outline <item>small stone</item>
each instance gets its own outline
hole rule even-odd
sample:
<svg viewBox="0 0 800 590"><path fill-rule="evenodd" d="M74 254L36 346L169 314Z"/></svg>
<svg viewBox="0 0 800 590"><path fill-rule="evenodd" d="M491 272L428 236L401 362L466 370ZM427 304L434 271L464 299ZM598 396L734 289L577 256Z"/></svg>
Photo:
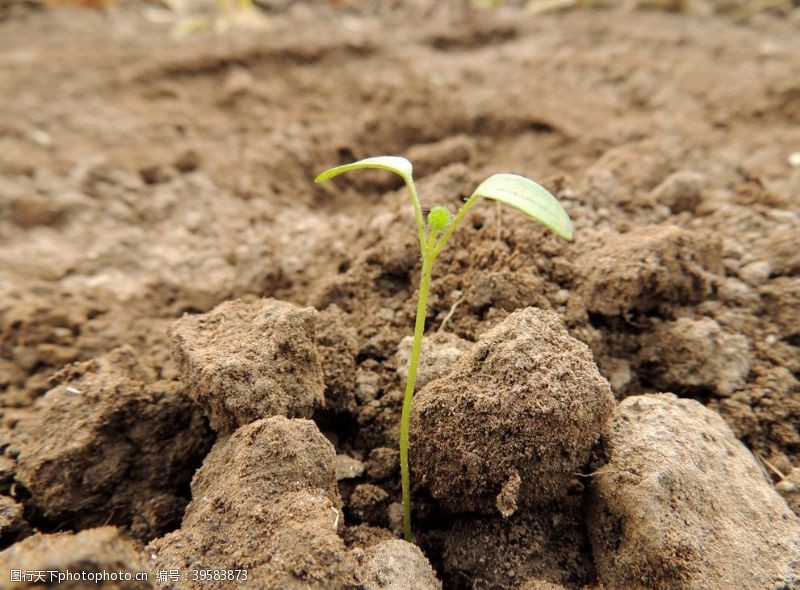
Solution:
<svg viewBox="0 0 800 590"><path fill-rule="evenodd" d="M230 70L224 80L222 87L223 101L232 101L244 95L250 91L253 86L255 80L251 72L245 68L239 67L235 67Z"/></svg>
<svg viewBox="0 0 800 590"><path fill-rule="evenodd" d="M758 303L758 295L756 291L744 282L732 277L727 277L719 283L717 292L720 300L739 305L753 305Z"/></svg>
<svg viewBox="0 0 800 590"><path fill-rule="evenodd" d="M624 392L626 388L631 382L633 377L630 364L626 359L612 358L605 361L604 366L612 389L615 393L619 394Z"/></svg>
<svg viewBox="0 0 800 590"><path fill-rule="evenodd" d="M740 269L739 274L741 279L746 283L752 286L758 286L764 284L770 277L772 270L770 263L766 261L756 261L746 265Z"/></svg>
<svg viewBox="0 0 800 590"><path fill-rule="evenodd" d="M565 289L559 289L552 295L551 299L554 304L559 305L564 305L568 302L570 295L570 291Z"/></svg>
<svg viewBox="0 0 800 590"><path fill-rule="evenodd" d="M390 308L383 307L378 309L376 313L377 317L386 322L390 322L394 321L395 317L395 311Z"/></svg>
<svg viewBox="0 0 800 590"><path fill-rule="evenodd" d="M674 213L685 211L694 212L702 200L704 190L707 184L707 178L699 172L683 170L674 173L669 176L651 192L651 196L656 202L667 206Z"/></svg>
<svg viewBox="0 0 800 590"><path fill-rule="evenodd" d="M336 477L337 481L348 479L352 479L360 477L364 472L365 468L364 464L360 461L348 455L341 454L337 454L335 466L336 470Z"/></svg>
<svg viewBox="0 0 800 590"><path fill-rule="evenodd" d="M520 489L521 479L518 473L514 471L502 488L496 499L495 505L500 513L504 518L508 518L515 513L518 507L517 501Z"/></svg>

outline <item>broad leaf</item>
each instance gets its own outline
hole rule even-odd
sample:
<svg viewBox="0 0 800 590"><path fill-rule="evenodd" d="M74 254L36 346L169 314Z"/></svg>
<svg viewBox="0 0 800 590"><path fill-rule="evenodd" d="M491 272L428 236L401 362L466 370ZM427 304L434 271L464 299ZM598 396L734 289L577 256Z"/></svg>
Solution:
<svg viewBox="0 0 800 590"><path fill-rule="evenodd" d="M572 240L573 234L573 225L568 215L556 198L542 186L523 176L512 174L497 174L492 176L479 185L472 195L501 202L517 209L554 231L558 235L568 240Z"/></svg>
<svg viewBox="0 0 800 590"><path fill-rule="evenodd" d="M314 182L321 183L347 171L360 169L373 168L383 169L391 171L399 175L408 183L412 181L412 164L407 159L397 156L381 156L368 158L348 164L335 167L327 170L318 175Z"/></svg>

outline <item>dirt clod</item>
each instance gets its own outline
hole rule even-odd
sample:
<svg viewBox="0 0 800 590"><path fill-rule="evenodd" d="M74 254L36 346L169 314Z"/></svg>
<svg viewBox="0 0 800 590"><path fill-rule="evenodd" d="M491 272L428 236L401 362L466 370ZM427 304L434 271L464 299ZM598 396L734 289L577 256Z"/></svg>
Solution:
<svg viewBox="0 0 800 590"><path fill-rule="evenodd" d="M58 520L78 529L112 523L126 528L136 537L146 540L163 533L178 524L186 502L183 490L210 444L210 432L199 410L172 381L157 381L152 370L140 363L131 347L121 347L95 360L67 367L57 376L61 383L37 401L35 412L19 423L17 431L19 449L17 477L32 494L32 503L46 518Z"/></svg>
<svg viewBox="0 0 800 590"><path fill-rule="evenodd" d="M800 516L800 468L795 467L776 484L776 488L782 496L794 513Z"/></svg>
<svg viewBox="0 0 800 590"><path fill-rule="evenodd" d="M403 535L397 446L406 361L397 347L413 331L421 262L412 206L402 179L384 170L359 171L316 186L314 176L326 168L385 153L411 158L423 213L440 204L455 213L479 183L493 173L510 172L532 177L558 197L575 223L575 241L565 241L519 212L489 201L476 203L436 261L427 309L426 343L443 331L472 343L519 310L531 306L558 314L572 337L585 344L619 400L665 388L715 409L765 467L777 490L799 511L796 488L800 448L800 11L798 1L738 0L461 0L257 0L250 11L219 11L212 0L169 1L131 0L0 0L0 96L9 96L0 112L0 499L15 530L22 505L27 531L76 531L111 519L127 537L175 536L163 558L185 571L255 559L248 588L365 585L354 551ZM528 375L508 358L483 386L476 377L457 384L448 375L471 355L472 344L421 378L419 391L448 382L439 438L454 440L437 467L454 475L454 506L442 506L412 468L413 534L448 590L476 587L509 590L552 584L571 590L597 589L582 486L596 479L600 458L578 467L578 454L562 459L554 449L588 444L595 426L580 412L604 413L567 391L551 405L552 390L562 387L555 341L519 355L521 367L544 367L537 412L529 412ZM209 526L193 521L175 534L191 495L190 481L216 437L220 443L275 413L312 418L339 454L336 460L310 437L317 464L298 446L277 474L267 452L246 465L252 479L242 485L234 449L195 494L192 512L209 516ZM142 396L111 415L102 403L71 404L59 423L38 418L49 390L81 389L73 363L100 362L119 346L129 346L144 376L131 378L124 362L103 370L107 390L131 401L136 381ZM281 373L246 307L267 296L289 303L284 350L273 351L288 364ZM213 362L182 373L167 328L188 312L194 356L214 352ZM18 473L17 453L52 441L60 450L21 458L47 462L32 493ZM195 18L216 25L174 43L170 25ZM228 326L206 326L205 312L238 297ZM531 481L559 487L558 498L541 504ZM325 493L306 483L303 467L325 471ZM462 482L487 483L467 507ZM189 453L195 436L211 415L218 431L202 427L204 447ZM250 503L246 490L262 485L272 491ZM158 390L171 400L148 413ZM435 348L424 353L423 364L438 360ZM57 10L63 3L84 5L81 10ZM268 29L249 29L253 15ZM579 417L562 428L563 413ZM215 506L202 509L206 490ZM601 439L589 456L602 457Z"/></svg>
<svg viewBox="0 0 800 590"><path fill-rule="evenodd" d="M336 413L348 412L353 414L356 410L356 402L354 392L356 365L355 361L358 350L354 327L348 325L345 314L335 305L320 312L316 324L317 352L323 372L325 387L325 408Z"/></svg>
<svg viewBox="0 0 800 590"><path fill-rule="evenodd" d="M148 550L156 555L157 568L197 569L206 567L248 570L249 579L257 580L260 588L357 588L357 565L336 533L342 522L335 473L335 449L311 421L276 416L249 423L215 444L192 482L192 500L187 508L181 529L151 543ZM186 587L238 588L242 584L234 580L188 583Z"/></svg>
<svg viewBox="0 0 800 590"><path fill-rule="evenodd" d="M8 215L11 220L20 227L28 229L37 226L56 226L64 221L71 208L76 204L67 198L60 199L41 195L26 195L14 198L8 205Z"/></svg>
<svg viewBox="0 0 800 590"><path fill-rule="evenodd" d="M83 531L79 533L37 534L14 545L0 554L0 573L5 584L11 580L11 569L45 573L44 582L35 581L14 584L13 588L35 588L50 587L67 588L76 590L100 586L123 590L147 590L155 587L152 582L156 576L148 567L144 558L131 542L123 537L115 527L102 527ZM91 580L58 581L49 579L52 571L79 576L87 574L120 573L129 574L133 580L110 580L100 584ZM135 580L137 574L146 574L148 580Z"/></svg>
<svg viewBox="0 0 800 590"><path fill-rule="evenodd" d="M384 447L376 447L370 453L366 467L368 475L377 480L385 479L396 476L399 472L399 452L396 448Z"/></svg>
<svg viewBox="0 0 800 590"><path fill-rule="evenodd" d="M365 469L364 464L359 460L344 454L337 454L335 463L336 469L336 477L337 481L348 479L352 479L360 477L363 473Z"/></svg>
<svg viewBox="0 0 800 590"><path fill-rule="evenodd" d="M739 276L745 283L755 287L762 285L769 280L772 270L771 264L767 261L763 260L758 260L748 263L739 269Z"/></svg>
<svg viewBox="0 0 800 590"><path fill-rule="evenodd" d="M395 537L389 529L363 524L357 524L357 525L345 527L341 534L343 539L349 548L365 548L389 540L395 539Z"/></svg>
<svg viewBox="0 0 800 590"><path fill-rule="evenodd" d="M643 348L640 354L642 359L653 365L653 381L656 387L681 391L703 389L712 391L725 397L744 386L750 367L749 346L745 336L724 332L717 322L709 318L698 319L681 318L676 321L659 325L643 338Z"/></svg>
<svg viewBox="0 0 800 590"><path fill-rule="evenodd" d="M577 263L583 277L580 288L587 310L609 316L621 315L631 311L648 311L662 303L687 303L700 301L711 292L711 274L721 272L720 246L717 240L674 226L656 226L635 229L630 232L610 238L603 247L583 255Z"/></svg>
<svg viewBox="0 0 800 590"><path fill-rule="evenodd" d="M771 281L760 290L767 312L781 331L785 338L797 337L800 332L800 278L781 277Z"/></svg>
<svg viewBox="0 0 800 590"><path fill-rule="evenodd" d="M599 581L609 588L759 588L796 587L800 582L800 522L768 481L752 455L735 437L719 415L692 400L679 399L669 393L629 397L619 405L604 437L608 463L597 470L591 481L592 498L588 522Z"/></svg>
<svg viewBox="0 0 800 590"><path fill-rule="evenodd" d="M527 580L523 585L519 587L519 590L566 590L566 587L559 584L554 584L553 582L549 582L545 580L538 580L534 579L532 580Z"/></svg>
<svg viewBox="0 0 800 590"><path fill-rule="evenodd" d="M411 427L411 455L413 470L441 503L456 512L492 508L496 497L512 478L521 477L518 505L541 504L562 494L575 470L588 460L590 451L613 407L613 398L607 383L599 374L587 346L570 337L556 314L528 307L513 314L481 338L446 377L431 382L416 395L412 412Z"/></svg>
<svg viewBox="0 0 800 590"><path fill-rule="evenodd" d="M530 579L525 582L521 587L520 585L520 590L566 590L565 586L543 580L535 579Z"/></svg>
<svg viewBox="0 0 800 590"><path fill-rule="evenodd" d="M519 587L524 581L533 578L540 578L578 588L592 580L594 576L592 560L582 553L582 548L588 548L589 541L583 528L579 495L561 503L554 503L535 511L521 511L507 519L493 517L468 515L458 518L452 528L444 533L443 574L450 582L449 587L484 589Z"/></svg>
<svg viewBox="0 0 800 590"><path fill-rule="evenodd" d="M405 590L413 588L415 590L441 590L442 585L437 578L428 560L417 546L404 541L395 539L382 542L371 546L356 555L364 571L363 590Z"/></svg>
<svg viewBox="0 0 800 590"><path fill-rule="evenodd" d="M421 356L417 374L416 389L420 389L432 380L447 375L465 351L471 347L471 343L451 333L443 332L437 332L426 337L423 341ZM408 365L414 336L407 336L400 342L396 356L397 373L404 385L408 374Z"/></svg>
<svg viewBox="0 0 800 590"><path fill-rule="evenodd" d="M772 273L776 275L796 275L800 270L800 252L796 228L791 226L782 226L766 234L757 242L758 246L757 250L759 254L769 265Z"/></svg>
<svg viewBox="0 0 800 590"><path fill-rule="evenodd" d="M703 197L703 191L708 183L707 179L702 173L684 170L672 174L653 190L651 195L654 201L667 206L674 213L679 213L684 211L695 212Z"/></svg>
<svg viewBox="0 0 800 590"><path fill-rule="evenodd" d="M372 484L359 484L355 488L349 500L350 509L354 517L361 522L368 522L372 524L383 525L388 522L387 509L390 502L390 495L382 488Z"/></svg>
<svg viewBox="0 0 800 590"><path fill-rule="evenodd" d="M23 506L7 496L0 496L0 548L3 548L30 534L30 528L24 517Z"/></svg>
<svg viewBox="0 0 800 590"><path fill-rule="evenodd" d="M183 317L173 325L170 332L174 342L174 352L190 395L207 413L213 428L230 433L239 426L270 416L310 417L314 410L324 404L324 383L315 341L315 327L316 311L272 299L250 302L239 300L225 302L206 314Z"/></svg>
<svg viewBox="0 0 800 590"><path fill-rule="evenodd" d="M544 282L540 278L527 271L510 272L506 270L477 272L472 278L464 296L465 303L473 312L484 313L491 308L510 311L530 306L548 309L549 303L543 295Z"/></svg>
<svg viewBox="0 0 800 590"><path fill-rule="evenodd" d="M436 172L451 164L467 162L474 148L474 140L464 135L459 135L429 144L419 144L409 149L407 156L409 160L413 162L415 178L420 178Z"/></svg>

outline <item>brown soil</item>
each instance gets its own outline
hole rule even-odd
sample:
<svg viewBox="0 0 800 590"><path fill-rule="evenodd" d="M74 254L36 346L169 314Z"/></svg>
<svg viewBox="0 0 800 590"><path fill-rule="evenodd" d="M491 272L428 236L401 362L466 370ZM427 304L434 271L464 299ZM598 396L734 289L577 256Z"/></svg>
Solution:
<svg viewBox="0 0 800 590"><path fill-rule="evenodd" d="M607 382L598 372L586 345L570 337L554 313L528 308L514 313L483 336L446 376L434 381L416 395L412 412L410 437L416 475L441 504L456 512L473 512L496 507L504 517L512 516L520 506L539 506L563 496L575 472L588 463L591 449L599 439L603 426L613 411L614 399Z"/></svg>
<svg viewBox="0 0 800 590"><path fill-rule="evenodd" d="M759 461L727 471L772 481L757 493L774 509L777 489L797 513L800 446L800 169L789 160L800 148L800 38L797 11L759 15L743 25L724 15L598 8L532 15L513 6L480 12L424 1L409 3L266 3L268 30L198 33L178 43L138 5L103 11L34 11L0 1L0 6L0 215L0 546L2 567L67 567L83 558L95 568L120 561L128 568L250 567L259 587L405 588L410 570L418 588L466 588L699 587L728 566L696 566L707 554L672 541L641 546L622 533L624 519L636 517L635 489L614 497L591 478L618 463L643 478L650 458L632 466L614 453L629 446L639 414L617 408L610 428L603 426L616 399L665 390L714 410ZM431 339L419 395L442 412L421 428L413 453L416 540L439 579L416 548L392 542L399 531L398 424L420 264L411 209L398 179L375 170L315 186L313 176L329 166L384 152L411 158L424 206L457 205L487 175L505 170L533 176L559 196L576 224L575 241L569 244L513 211L486 203L475 208L436 264L427 319ZM757 577L800 588L800 562ZM795 547L796 519L787 508L774 548ZM696 428L680 444L728 439ZM726 557L727 528L715 540L714 560ZM678 496L652 503L680 515ZM706 499L714 478L689 486ZM756 510L760 531L770 531L769 516ZM453 399L481 412L477 423ZM528 317L522 336L508 325ZM508 402L498 414L487 403Z"/></svg>

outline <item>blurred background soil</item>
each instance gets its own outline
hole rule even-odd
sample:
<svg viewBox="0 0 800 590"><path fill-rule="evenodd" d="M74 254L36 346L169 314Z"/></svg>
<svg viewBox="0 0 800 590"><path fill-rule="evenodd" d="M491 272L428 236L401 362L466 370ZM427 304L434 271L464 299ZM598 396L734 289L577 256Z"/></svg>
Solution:
<svg viewBox="0 0 800 590"><path fill-rule="evenodd" d="M125 2L86 8L46 6L37 1L0 0L0 409L2 448L13 449L16 425L30 415L33 403L58 383L61 368L127 346L147 382L182 389L166 329L184 313L206 312L230 298L274 297L321 310L330 344L340 343L348 360L338 383L330 375L326 385L353 392L356 397L314 417L338 446L382 474L380 455L392 464L402 394L396 350L413 325L418 257L410 207L397 179L371 172L316 187L311 179L325 167L380 153L402 154L413 160L424 207L445 203L452 209L487 175L504 170L532 176L557 193L576 223L576 241L563 244L532 222L488 203L476 208L435 269L428 326L471 342L519 308L533 305L559 313L573 336L587 343L616 397L667 390L719 411L738 437L761 459L776 484L800 464L800 13L790 2L494 2L257 2L252 12L191 5ZM376 525L389 517L365 515L346 484L339 485L350 519ZM143 540L174 527L180 505L141 528ZM8 452L4 493L24 502L25 492L13 487L13 453ZM198 465L206 448L191 450Z"/></svg>

